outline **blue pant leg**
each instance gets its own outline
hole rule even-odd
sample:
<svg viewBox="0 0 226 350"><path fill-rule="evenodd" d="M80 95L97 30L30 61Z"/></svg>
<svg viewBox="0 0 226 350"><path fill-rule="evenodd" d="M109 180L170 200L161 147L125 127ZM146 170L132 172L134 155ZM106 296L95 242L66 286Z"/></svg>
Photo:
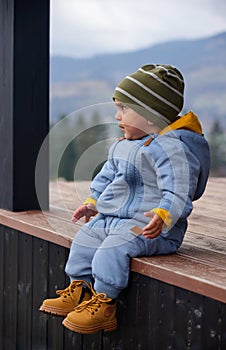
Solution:
<svg viewBox="0 0 226 350"><path fill-rule="evenodd" d="M140 256L145 249L145 246L143 240L136 236L129 239L123 237L123 234L119 234L117 238L113 235L109 235L102 244L97 250L94 256L92 263L92 269L94 280L95 278L94 289L98 292L103 292L107 294L110 298L116 298L123 289L127 287L128 283L129 276L130 270L130 261L131 257Z"/></svg>
<svg viewBox="0 0 226 350"><path fill-rule="evenodd" d="M98 248L102 243L106 236L104 218L98 215L98 216L88 223L82 226L75 236L72 243L67 263L65 269L66 274L70 277L71 280L76 279L84 279L88 280L92 274L92 270L91 266L93 257L95 253Z"/></svg>
<svg viewBox="0 0 226 350"><path fill-rule="evenodd" d="M147 256L174 253L177 249L176 245L171 241L160 236L155 239L151 240L146 239L144 236L134 236L128 240L128 233L125 239L124 234L119 232L119 235L109 235L97 250L92 261L92 270L95 281L94 288L97 292L103 292L112 298L116 298L123 289L127 287L130 273L130 262L131 258L141 256Z"/></svg>

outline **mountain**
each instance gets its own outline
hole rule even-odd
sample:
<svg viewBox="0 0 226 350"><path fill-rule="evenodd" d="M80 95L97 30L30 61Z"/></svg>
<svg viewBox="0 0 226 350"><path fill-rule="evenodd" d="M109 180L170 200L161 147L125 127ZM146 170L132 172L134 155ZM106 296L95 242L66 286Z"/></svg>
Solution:
<svg viewBox="0 0 226 350"><path fill-rule="evenodd" d="M79 59L55 56L51 57L51 87L50 91L51 105L51 121L54 122L58 120L60 116L90 105L105 102L110 102L115 85L123 78L127 75L135 71L142 65L149 63L160 63L171 64L177 67L184 75L186 84L184 112L191 109L199 115L201 121L204 125L204 129L209 130L212 124L215 119L224 120L226 116L224 105L226 98L226 32L207 38L196 40L183 40L167 42L132 52L102 55L89 58Z"/></svg>

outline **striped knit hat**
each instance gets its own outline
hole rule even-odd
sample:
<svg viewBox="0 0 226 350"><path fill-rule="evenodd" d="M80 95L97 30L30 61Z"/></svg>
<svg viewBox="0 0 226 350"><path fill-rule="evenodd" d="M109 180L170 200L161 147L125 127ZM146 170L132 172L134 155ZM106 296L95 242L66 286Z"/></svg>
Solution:
<svg viewBox="0 0 226 350"><path fill-rule="evenodd" d="M131 108L161 128L163 128L175 121L183 106L183 102L184 82L182 74L173 66L160 64L152 64L143 66L136 72L128 76L121 81L116 88L112 99L117 99L126 104Z"/></svg>

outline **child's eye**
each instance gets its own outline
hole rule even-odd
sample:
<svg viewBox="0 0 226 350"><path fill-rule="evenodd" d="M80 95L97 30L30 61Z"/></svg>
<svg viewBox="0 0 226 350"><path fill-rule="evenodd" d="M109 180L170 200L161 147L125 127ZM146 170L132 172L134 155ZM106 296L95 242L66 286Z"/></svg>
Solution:
<svg viewBox="0 0 226 350"><path fill-rule="evenodd" d="M126 106L125 105L121 105L121 110L124 111L126 110Z"/></svg>

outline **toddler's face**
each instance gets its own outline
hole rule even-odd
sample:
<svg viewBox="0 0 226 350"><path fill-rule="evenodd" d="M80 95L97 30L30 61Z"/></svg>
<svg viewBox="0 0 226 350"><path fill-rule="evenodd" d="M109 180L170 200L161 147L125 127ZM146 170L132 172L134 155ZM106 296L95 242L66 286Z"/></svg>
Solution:
<svg viewBox="0 0 226 350"><path fill-rule="evenodd" d="M118 122L118 124L121 129L123 133L125 138L130 140L139 139L153 132L152 128L154 124L149 122L149 121L142 116L137 113L126 105L119 101L120 100L115 99L115 104L117 108L117 112L115 116L115 117Z"/></svg>

